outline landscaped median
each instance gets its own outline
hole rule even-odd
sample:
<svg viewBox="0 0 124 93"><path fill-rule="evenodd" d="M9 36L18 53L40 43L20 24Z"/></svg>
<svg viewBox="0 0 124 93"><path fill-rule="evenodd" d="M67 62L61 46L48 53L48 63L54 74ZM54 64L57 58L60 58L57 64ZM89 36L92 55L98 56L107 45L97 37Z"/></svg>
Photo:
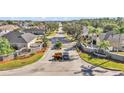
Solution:
<svg viewBox="0 0 124 93"><path fill-rule="evenodd" d="M105 59L99 58L95 58L93 57L89 54L83 52L79 52L81 51L77 49L81 58L85 61L92 64L96 66L102 67L107 69L116 70L124 71L124 64L122 63L118 63L118 62Z"/></svg>
<svg viewBox="0 0 124 93"><path fill-rule="evenodd" d="M36 53L34 53L29 56L23 58L19 58L6 62L0 62L0 70L8 70L20 67L30 64L31 64L39 60L43 55L47 48L45 48L41 50Z"/></svg>

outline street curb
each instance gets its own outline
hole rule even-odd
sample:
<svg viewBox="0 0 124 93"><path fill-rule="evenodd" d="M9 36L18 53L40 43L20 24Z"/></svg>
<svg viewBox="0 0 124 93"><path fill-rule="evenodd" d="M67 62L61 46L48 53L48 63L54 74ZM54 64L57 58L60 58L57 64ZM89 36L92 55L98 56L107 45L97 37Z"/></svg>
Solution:
<svg viewBox="0 0 124 93"><path fill-rule="evenodd" d="M93 64L80 57L81 59L85 61L85 62L97 67L98 67L108 70L115 71L119 71L123 72L124 71L113 69L111 69L99 66ZM80 56L80 52L79 54L80 50L79 52L77 51L79 56Z"/></svg>

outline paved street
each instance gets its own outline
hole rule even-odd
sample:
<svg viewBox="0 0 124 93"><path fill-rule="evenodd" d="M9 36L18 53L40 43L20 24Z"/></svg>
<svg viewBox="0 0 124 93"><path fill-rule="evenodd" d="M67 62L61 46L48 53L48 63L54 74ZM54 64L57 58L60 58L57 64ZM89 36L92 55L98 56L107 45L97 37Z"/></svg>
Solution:
<svg viewBox="0 0 124 93"><path fill-rule="evenodd" d="M102 76L119 75L119 74L122 75L124 74L119 71L113 71L104 69L99 67L95 67L92 65L82 60L79 56L77 52L74 47L75 43L76 42L71 42L68 40L64 38L64 34L57 33L55 37L51 37L52 43L48 50L46 52L44 56L37 62L30 65L25 66L20 68L6 71L0 71L0 75L19 76L35 76L33 75L42 76L83 76L95 76L93 75ZM63 51L68 51L70 55L70 60L68 61L56 62L58 61L49 61L52 59L52 55L56 52L59 52L57 51L65 52ZM63 43L62 49L60 50L56 50L52 49L55 40L58 39L62 41Z"/></svg>

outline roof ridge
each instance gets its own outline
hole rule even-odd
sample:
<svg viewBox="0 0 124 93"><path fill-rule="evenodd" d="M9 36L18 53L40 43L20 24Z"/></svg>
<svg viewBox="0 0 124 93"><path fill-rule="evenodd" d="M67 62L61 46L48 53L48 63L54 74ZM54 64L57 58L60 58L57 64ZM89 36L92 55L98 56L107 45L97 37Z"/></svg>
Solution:
<svg viewBox="0 0 124 93"><path fill-rule="evenodd" d="M37 36L31 33L25 33L20 36L26 41L24 42L28 42L32 40L34 40L30 38L33 38L31 37L35 38ZM28 35L32 35L32 37L31 36ZM24 36L27 35L29 36ZM33 36L34 36L34 37L33 37Z"/></svg>

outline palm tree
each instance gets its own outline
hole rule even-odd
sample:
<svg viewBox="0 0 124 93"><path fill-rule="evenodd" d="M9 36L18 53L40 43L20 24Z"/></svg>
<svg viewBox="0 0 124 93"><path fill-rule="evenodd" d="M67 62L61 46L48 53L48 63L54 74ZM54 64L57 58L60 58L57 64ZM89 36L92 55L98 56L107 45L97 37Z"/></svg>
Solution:
<svg viewBox="0 0 124 93"><path fill-rule="evenodd" d="M89 26L88 29L89 29L89 33L93 34L92 35L92 40L91 45L93 48L93 37L96 36L98 37L100 34L101 33L103 32L103 29L99 28L95 28L91 26Z"/></svg>
<svg viewBox="0 0 124 93"><path fill-rule="evenodd" d="M104 40L100 42L99 42L98 46L100 50L101 49L107 50L109 47L110 46L109 41Z"/></svg>
<svg viewBox="0 0 124 93"><path fill-rule="evenodd" d="M100 42L99 41L98 48L99 46L98 52L101 53L105 54L105 51L109 49L110 44L109 41L104 40Z"/></svg>

